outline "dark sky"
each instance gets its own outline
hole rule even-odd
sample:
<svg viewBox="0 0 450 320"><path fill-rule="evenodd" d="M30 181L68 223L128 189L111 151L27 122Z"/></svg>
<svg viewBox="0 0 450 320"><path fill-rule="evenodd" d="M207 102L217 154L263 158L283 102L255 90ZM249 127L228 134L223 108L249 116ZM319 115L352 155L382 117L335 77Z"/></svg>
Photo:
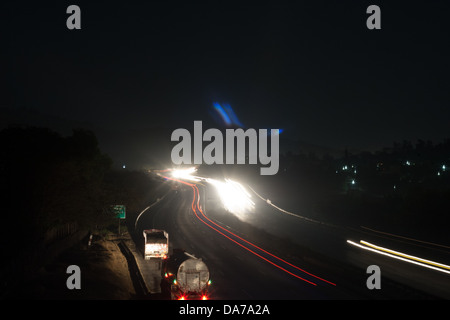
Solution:
<svg viewBox="0 0 450 320"><path fill-rule="evenodd" d="M448 1L330 1L255 2L129 1L36 1L2 4L2 55L6 94L2 97L1 106L14 109L31 108L43 113L72 121L86 122L102 130L118 129L124 135L157 126L165 127L170 131L180 127L191 128L194 120L211 121L212 103L216 101L229 103L247 128L283 128L285 134L310 143L339 148L347 146L361 149L389 145L394 141L429 139L437 142L450 136L449 8ZM81 30L67 30L66 25L66 7L75 3L81 7ZM381 30L367 30L367 6L377 4L381 9Z"/></svg>

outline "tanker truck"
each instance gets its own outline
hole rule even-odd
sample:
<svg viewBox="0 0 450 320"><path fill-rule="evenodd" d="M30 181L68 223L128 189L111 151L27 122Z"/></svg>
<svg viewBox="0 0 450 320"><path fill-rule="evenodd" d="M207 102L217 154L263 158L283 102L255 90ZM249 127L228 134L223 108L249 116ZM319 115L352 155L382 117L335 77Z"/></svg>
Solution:
<svg viewBox="0 0 450 320"><path fill-rule="evenodd" d="M144 248L144 256L146 261L152 258L157 258L166 259L168 255L169 249L169 240L168 233L163 230L152 229L143 230L144 242L145 247Z"/></svg>
<svg viewBox="0 0 450 320"><path fill-rule="evenodd" d="M165 262L163 270L163 278L165 282L167 290L170 294L170 298L173 300L206 300L209 298L211 283L209 270L206 264L200 259L180 249L174 249L172 255Z"/></svg>

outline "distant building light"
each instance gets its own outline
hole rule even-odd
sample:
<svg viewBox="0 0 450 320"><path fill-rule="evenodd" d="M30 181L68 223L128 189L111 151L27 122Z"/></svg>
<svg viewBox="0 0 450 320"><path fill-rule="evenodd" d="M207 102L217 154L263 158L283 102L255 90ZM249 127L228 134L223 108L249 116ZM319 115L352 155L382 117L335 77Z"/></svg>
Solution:
<svg viewBox="0 0 450 320"><path fill-rule="evenodd" d="M446 166L444 165L442 165L442 170L445 171L446 170Z"/></svg>
<svg viewBox="0 0 450 320"><path fill-rule="evenodd" d="M356 183L354 179L351 181L352 186L353 185Z"/></svg>
<svg viewBox="0 0 450 320"><path fill-rule="evenodd" d="M440 176L441 175L439 171L438 171L437 175Z"/></svg>
<svg viewBox="0 0 450 320"><path fill-rule="evenodd" d="M126 165L123 165L122 168L125 169L126 167Z"/></svg>
<svg viewBox="0 0 450 320"><path fill-rule="evenodd" d="M406 161L406 165L410 166L411 162L410 164L410 161Z"/></svg>

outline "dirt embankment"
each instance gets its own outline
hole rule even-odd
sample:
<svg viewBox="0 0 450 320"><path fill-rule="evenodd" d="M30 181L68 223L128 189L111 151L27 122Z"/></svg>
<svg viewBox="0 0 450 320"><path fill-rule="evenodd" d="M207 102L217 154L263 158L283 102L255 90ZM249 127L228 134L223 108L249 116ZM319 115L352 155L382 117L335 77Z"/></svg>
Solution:
<svg viewBox="0 0 450 320"><path fill-rule="evenodd" d="M60 255L50 264L37 271L28 281L17 286L8 296L8 298L15 299L80 299L121 300L134 299L136 294L130 274L127 261L117 244L124 238L110 235L104 239L94 235L90 246L88 246L88 240L68 250ZM80 269L80 289L68 289L66 282L73 273L67 273L67 268L71 265L77 265Z"/></svg>

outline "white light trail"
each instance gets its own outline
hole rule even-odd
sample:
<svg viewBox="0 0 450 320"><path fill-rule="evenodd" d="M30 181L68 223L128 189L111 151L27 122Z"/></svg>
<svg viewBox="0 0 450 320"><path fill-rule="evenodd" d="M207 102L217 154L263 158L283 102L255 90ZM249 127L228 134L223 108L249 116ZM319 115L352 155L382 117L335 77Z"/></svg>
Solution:
<svg viewBox="0 0 450 320"><path fill-rule="evenodd" d="M449 270L450 270L450 266L436 262L418 257L403 253L386 248L372 244L368 242L361 240L360 243L378 250L390 253L399 256L409 259L424 263L431 265Z"/></svg>
<svg viewBox="0 0 450 320"><path fill-rule="evenodd" d="M347 243L369 251L384 255L393 258L424 267L449 274L450 274L450 266L449 266L424 259L409 255L385 248L374 245L362 240L360 241L361 245L350 240L347 240ZM441 268L437 265L442 266Z"/></svg>
<svg viewBox="0 0 450 320"><path fill-rule="evenodd" d="M194 181L200 181L200 177L199 179L198 177L191 175L197 171L197 168L195 167L189 167L191 168L183 169L174 169L171 174L173 175L171 176L178 179L182 179Z"/></svg>
<svg viewBox="0 0 450 320"><path fill-rule="evenodd" d="M211 183L216 189L225 209L233 213L240 214L251 211L253 211L255 204L251 199L251 195L247 191L240 183L227 179L226 178L224 182L212 179L207 179L207 182Z"/></svg>

